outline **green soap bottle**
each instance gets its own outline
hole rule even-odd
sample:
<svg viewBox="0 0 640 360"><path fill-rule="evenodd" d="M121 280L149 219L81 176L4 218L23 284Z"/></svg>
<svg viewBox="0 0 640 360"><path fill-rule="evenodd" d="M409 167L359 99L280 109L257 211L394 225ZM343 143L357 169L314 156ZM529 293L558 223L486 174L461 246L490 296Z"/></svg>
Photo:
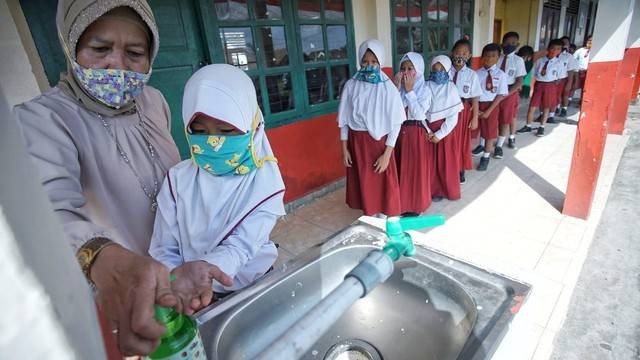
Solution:
<svg viewBox="0 0 640 360"><path fill-rule="evenodd" d="M191 317L178 313L173 309L155 305L155 316L158 321L166 327L166 333L162 336L160 346L146 359L159 360L206 360L206 356L198 328L196 322Z"/></svg>

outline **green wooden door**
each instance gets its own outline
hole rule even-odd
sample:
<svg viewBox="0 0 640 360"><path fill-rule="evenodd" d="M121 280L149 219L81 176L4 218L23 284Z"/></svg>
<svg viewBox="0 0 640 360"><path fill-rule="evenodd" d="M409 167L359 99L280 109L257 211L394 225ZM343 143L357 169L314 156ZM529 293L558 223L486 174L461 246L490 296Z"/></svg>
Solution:
<svg viewBox="0 0 640 360"><path fill-rule="evenodd" d="M154 64L150 84L160 90L166 99L170 107L172 115L172 134L183 158L189 157L189 152L184 133L184 128L181 111L183 89L189 77L199 68L207 63L203 49L200 29L198 23L196 9L192 0L149 0L159 28L160 44L159 52Z"/></svg>
<svg viewBox="0 0 640 360"><path fill-rule="evenodd" d="M205 54L194 0L149 0L159 28L160 46L158 55L153 65L153 72L149 83L160 90L166 99L170 107L172 115L172 134L183 158L188 157L188 148L184 134L181 112L182 96L184 85L193 72L208 62ZM26 18L40 56L48 79L51 86L57 84L60 73L66 71L64 57L57 38L55 24L56 2L43 0L21 0L20 3Z"/></svg>

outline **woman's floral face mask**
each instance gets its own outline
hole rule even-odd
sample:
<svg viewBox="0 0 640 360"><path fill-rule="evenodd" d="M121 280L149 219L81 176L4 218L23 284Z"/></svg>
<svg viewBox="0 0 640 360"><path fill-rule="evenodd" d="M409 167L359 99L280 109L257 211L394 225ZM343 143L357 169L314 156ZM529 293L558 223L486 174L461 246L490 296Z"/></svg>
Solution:
<svg viewBox="0 0 640 360"><path fill-rule="evenodd" d="M144 73L126 70L112 69L96 69L86 68L74 61L72 66L74 75L87 93L102 103L113 108L118 109L132 101L137 96L141 93L152 72Z"/></svg>

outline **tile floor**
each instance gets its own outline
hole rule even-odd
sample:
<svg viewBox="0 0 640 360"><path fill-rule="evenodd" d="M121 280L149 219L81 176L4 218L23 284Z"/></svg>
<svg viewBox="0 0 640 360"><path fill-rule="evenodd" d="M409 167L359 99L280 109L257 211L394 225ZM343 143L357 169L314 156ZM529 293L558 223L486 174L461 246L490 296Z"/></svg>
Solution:
<svg viewBox="0 0 640 360"><path fill-rule="evenodd" d="M527 134L517 136L518 147L515 151L505 148L505 159L492 159L487 172L468 171L461 201L434 203L427 213L444 214L448 220L444 226L415 234L414 239L418 244L436 249L477 265L523 281L533 286L530 296L512 323L509 331L493 358L515 360L548 359L551 353L555 334L562 326L572 293L608 195L619 160L627 140L627 136L609 135L591 215L588 221L567 217L560 213L568 177L576 126L561 123L547 126L547 135L542 138ZM325 240L334 233L346 227L360 217L361 211L349 209L344 203L345 193L343 187L297 209L279 221L272 234L272 240L280 245L279 263L291 259L309 247ZM383 220L362 216L363 221L383 227ZM570 117L577 119L575 112Z"/></svg>

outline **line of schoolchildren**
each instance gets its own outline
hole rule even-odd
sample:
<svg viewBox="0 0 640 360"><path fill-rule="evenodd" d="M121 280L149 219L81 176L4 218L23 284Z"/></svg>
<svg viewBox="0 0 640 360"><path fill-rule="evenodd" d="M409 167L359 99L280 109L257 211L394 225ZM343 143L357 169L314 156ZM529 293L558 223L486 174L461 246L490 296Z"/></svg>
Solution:
<svg viewBox="0 0 640 360"><path fill-rule="evenodd" d="M391 80L380 68L383 62L384 48L379 40L371 39L362 43L358 51L361 67L354 77L347 82L342 93L338 116L342 143L343 161L347 169L346 201L349 207L363 210L364 214L382 217L426 212L432 201L443 199L456 200L461 197L460 184L465 183L465 171L473 168L472 155L481 156L476 170L486 171L492 156L499 159L503 157L503 146L506 140L509 148L516 149L516 133L531 132L534 115L538 108L542 111L541 123L536 130L536 136L542 136L550 113L561 104L561 115L565 115L569 95L573 88L573 76L578 67L572 55L563 50L563 40L557 39L550 42L545 56L537 60L531 69L535 83L525 126L517 131L516 120L523 81L528 72L523 58L515 53L519 45L519 35L513 31L504 35L501 45L488 43L482 50L481 67L474 71L466 65L471 57L471 43L464 38L453 45L451 57L440 55L432 58L428 80L424 78L425 65L421 54L410 52L401 57L399 71ZM521 52L528 60L533 58L533 49L524 46ZM471 142L479 136L478 145L471 151Z"/></svg>

